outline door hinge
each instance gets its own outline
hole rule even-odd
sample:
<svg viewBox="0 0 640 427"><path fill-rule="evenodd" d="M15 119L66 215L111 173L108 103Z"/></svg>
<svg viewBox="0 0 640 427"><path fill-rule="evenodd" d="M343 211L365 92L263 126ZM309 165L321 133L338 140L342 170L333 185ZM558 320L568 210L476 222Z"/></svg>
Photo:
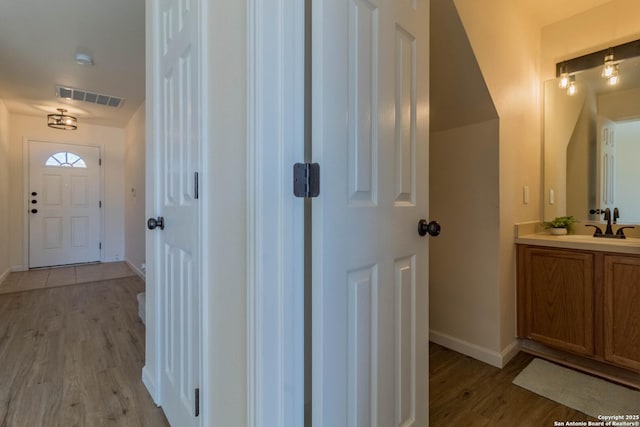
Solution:
<svg viewBox="0 0 640 427"><path fill-rule="evenodd" d="M296 197L311 198L318 197L320 192L320 167L318 163L295 163L293 169L293 192Z"/></svg>
<svg viewBox="0 0 640 427"><path fill-rule="evenodd" d="M102 160L103 159L99 158L99 166L103 165L102 164Z"/></svg>
<svg viewBox="0 0 640 427"><path fill-rule="evenodd" d="M194 174L194 197L195 199L199 199L199 174L200 173L196 172Z"/></svg>
<svg viewBox="0 0 640 427"><path fill-rule="evenodd" d="M103 243L99 242L99 247L100 251L102 248L102 244Z"/></svg>
<svg viewBox="0 0 640 427"><path fill-rule="evenodd" d="M100 199L99 204L99 208L102 208L102 202Z"/></svg>
<svg viewBox="0 0 640 427"><path fill-rule="evenodd" d="M199 388L196 388L195 391L195 417L198 417L200 413L200 392Z"/></svg>

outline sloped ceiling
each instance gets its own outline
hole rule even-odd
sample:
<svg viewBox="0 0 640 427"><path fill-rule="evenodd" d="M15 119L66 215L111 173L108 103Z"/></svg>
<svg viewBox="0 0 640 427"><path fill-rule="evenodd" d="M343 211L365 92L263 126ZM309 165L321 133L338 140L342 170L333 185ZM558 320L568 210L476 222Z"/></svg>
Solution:
<svg viewBox="0 0 640 427"><path fill-rule="evenodd" d="M430 103L433 107L430 111L430 131L435 132L486 121L499 117L496 110L460 18L452 0L432 0L431 4L430 95Z"/></svg>
<svg viewBox="0 0 640 427"><path fill-rule="evenodd" d="M11 113L41 116L46 120L46 114L54 112L56 108L65 108L78 117L80 123L89 123L119 127L124 127L145 98L145 0L18 0L0 0L0 96ZM56 98L55 91L56 84L125 98L124 105L116 108ZM83 66L76 64L74 57L75 52L89 53L93 57L95 66Z"/></svg>

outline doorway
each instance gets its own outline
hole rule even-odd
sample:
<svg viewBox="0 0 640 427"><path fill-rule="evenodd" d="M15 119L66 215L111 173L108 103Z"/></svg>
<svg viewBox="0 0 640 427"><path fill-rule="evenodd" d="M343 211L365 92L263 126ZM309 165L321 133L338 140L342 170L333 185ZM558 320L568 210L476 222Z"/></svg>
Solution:
<svg viewBox="0 0 640 427"><path fill-rule="evenodd" d="M100 238L101 232L100 151L98 147L36 141L31 140L28 147L29 155L27 192L28 200L28 238L29 268L93 262L100 260L101 245Z"/></svg>

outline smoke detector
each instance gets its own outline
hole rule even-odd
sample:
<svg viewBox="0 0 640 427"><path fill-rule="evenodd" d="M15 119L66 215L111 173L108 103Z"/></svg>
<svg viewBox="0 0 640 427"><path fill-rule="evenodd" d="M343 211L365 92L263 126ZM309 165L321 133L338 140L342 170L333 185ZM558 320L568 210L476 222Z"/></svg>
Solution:
<svg viewBox="0 0 640 427"><path fill-rule="evenodd" d="M75 62L80 65L85 66L90 66L94 65L94 62L92 57L88 54L80 52L76 52L74 56Z"/></svg>

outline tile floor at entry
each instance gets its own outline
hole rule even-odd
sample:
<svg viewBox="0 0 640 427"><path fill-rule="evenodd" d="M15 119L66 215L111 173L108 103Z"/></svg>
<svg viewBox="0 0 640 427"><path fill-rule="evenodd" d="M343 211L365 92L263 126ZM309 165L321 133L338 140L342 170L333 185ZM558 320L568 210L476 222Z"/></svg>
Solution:
<svg viewBox="0 0 640 427"><path fill-rule="evenodd" d="M35 269L27 271L10 273L7 277L0 285L0 294L71 285L96 281L114 279L133 276L136 275L125 262L115 262L111 263L102 263L88 264L41 269Z"/></svg>

